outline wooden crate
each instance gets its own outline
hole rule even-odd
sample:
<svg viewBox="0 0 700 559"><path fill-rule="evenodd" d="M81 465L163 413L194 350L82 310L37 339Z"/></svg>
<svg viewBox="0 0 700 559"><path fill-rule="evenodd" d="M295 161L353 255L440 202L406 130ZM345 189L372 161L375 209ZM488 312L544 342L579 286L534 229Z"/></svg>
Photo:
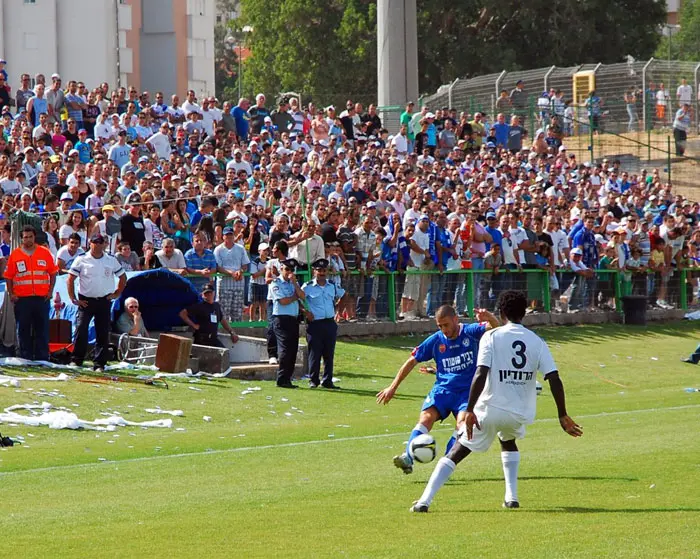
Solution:
<svg viewBox="0 0 700 559"><path fill-rule="evenodd" d="M155 359L155 364L161 372L179 373L187 371L193 342L190 338L168 334L161 334L160 336Z"/></svg>

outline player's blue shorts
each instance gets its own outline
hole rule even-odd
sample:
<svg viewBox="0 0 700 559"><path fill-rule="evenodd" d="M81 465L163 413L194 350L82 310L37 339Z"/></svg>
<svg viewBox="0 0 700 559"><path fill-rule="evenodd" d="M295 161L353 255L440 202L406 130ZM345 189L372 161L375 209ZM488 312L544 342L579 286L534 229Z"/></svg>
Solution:
<svg viewBox="0 0 700 559"><path fill-rule="evenodd" d="M468 389L460 391L452 391L443 387L434 387L425 399L422 409L422 411L434 406L438 411L441 420L446 419L451 414L457 415L460 411L465 411L467 408L470 390Z"/></svg>

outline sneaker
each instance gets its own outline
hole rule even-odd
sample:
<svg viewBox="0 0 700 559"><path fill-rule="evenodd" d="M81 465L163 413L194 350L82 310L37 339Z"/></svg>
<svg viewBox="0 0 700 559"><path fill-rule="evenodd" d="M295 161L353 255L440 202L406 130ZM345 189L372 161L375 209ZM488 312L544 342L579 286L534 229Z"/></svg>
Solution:
<svg viewBox="0 0 700 559"><path fill-rule="evenodd" d="M517 501L504 501L502 507L508 509L516 509L520 507L519 502Z"/></svg>
<svg viewBox="0 0 700 559"><path fill-rule="evenodd" d="M419 501L415 501L409 510L410 512L421 513L428 513L429 511L429 506L426 504L420 503Z"/></svg>
<svg viewBox="0 0 700 559"><path fill-rule="evenodd" d="M318 382L312 381L310 379L309 384L309 388L311 389L315 389L319 387L319 383Z"/></svg>
<svg viewBox="0 0 700 559"><path fill-rule="evenodd" d="M270 357L268 361L269 364L272 365L277 365L278 363L278 359L275 357Z"/></svg>
<svg viewBox="0 0 700 559"><path fill-rule="evenodd" d="M693 364L698 364L690 358L683 358L682 357L681 362Z"/></svg>
<svg viewBox="0 0 700 559"><path fill-rule="evenodd" d="M663 309L667 309L674 308L668 304L665 300L660 300L660 299L656 301L656 305L661 308Z"/></svg>
<svg viewBox="0 0 700 559"><path fill-rule="evenodd" d="M97 373L102 373L104 372L104 368L100 366L98 366L94 368L94 372Z"/></svg>
<svg viewBox="0 0 700 559"><path fill-rule="evenodd" d="M404 474L411 474L413 471L413 466L412 462L406 454L404 454L393 457L393 462L396 467L402 470Z"/></svg>

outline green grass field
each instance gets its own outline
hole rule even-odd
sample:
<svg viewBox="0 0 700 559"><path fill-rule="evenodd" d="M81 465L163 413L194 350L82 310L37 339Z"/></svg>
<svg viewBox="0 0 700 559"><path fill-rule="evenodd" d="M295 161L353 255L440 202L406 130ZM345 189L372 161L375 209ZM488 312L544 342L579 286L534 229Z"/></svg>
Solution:
<svg viewBox="0 0 700 559"><path fill-rule="evenodd" d="M0 451L2 557L460 557L669 557L700 557L700 393L685 393L684 387L700 386L700 368L678 362L698 344L698 326L685 323L637 328L614 325L543 329L538 332L548 341L562 373L570 414L584 427L584 438L572 439L560 430L547 385L538 400L538 419L520 445L522 454L519 511L502 510L503 486L499 448L467 458L438 495L428 515L412 515L407 509L422 491L434 464L420 466L408 477L393 467L390 459L401 451L433 378L414 372L400 389L400 395L385 408L375 405L375 393L389 383L419 337L353 341L339 344L336 363L342 391L281 390L268 383L244 383L233 380L170 383L170 390L123 384L24 382L19 389L0 386L0 407L37 400L70 407L83 419L94 419L102 412L117 410L133 421L157 419L143 409L157 406L185 411L171 429L120 428L112 434L0 425L3 435L24 435L26 445ZM455 422L449 421L434 434L443 449ZM66 398L38 396L26 390L59 390ZM240 395L253 385L263 390Z"/></svg>

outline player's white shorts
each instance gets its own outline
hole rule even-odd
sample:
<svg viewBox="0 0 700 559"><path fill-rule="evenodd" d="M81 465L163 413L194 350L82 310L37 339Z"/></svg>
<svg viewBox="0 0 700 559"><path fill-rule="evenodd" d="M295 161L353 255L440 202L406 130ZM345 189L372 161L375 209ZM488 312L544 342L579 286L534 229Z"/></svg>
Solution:
<svg viewBox="0 0 700 559"><path fill-rule="evenodd" d="M462 433L459 439L460 444L474 452L484 452L489 449L497 434L501 441L507 441L515 439L521 439L525 436L526 426L521 419L506 411L498 408L490 407L485 407L480 409L476 407L475 412L481 428L474 427L472 439L468 441L466 432Z"/></svg>

